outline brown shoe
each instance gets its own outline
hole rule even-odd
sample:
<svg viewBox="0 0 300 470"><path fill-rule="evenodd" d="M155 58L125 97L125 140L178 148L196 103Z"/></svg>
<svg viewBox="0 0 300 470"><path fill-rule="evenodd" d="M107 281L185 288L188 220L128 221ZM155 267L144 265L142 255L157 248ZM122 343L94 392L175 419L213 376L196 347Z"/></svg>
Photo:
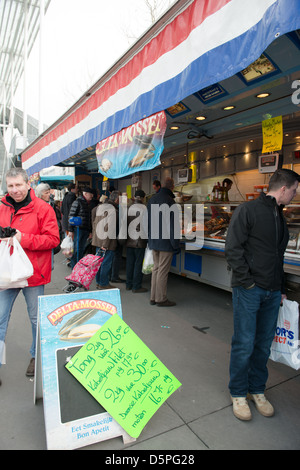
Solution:
<svg viewBox="0 0 300 470"><path fill-rule="evenodd" d="M97 285L97 287L96 285L97 289L101 290L112 289L116 287L114 286L109 284L105 286Z"/></svg>
<svg viewBox="0 0 300 470"><path fill-rule="evenodd" d="M163 302L158 302L156 303L158 307L166 307L175 306L176 304L175 302L171 301L170 302L167 298L167 300Z"/></svg>
<svg viewBox="0 0 300 470"><path fill-rule="evenodd" d="M31 358L29 365L26 372L26 376L29 377L33 377L35 372L35 358Z"/></svg>
<svg viewBox="0 0 300 470"><path fill-rule="evenodd" d="M233 412L235 416L239 419L244 421L248 421L252 419L251 413L246 397L231 397L231 398L233 405Z"/></svg>
<svg viewBox="0 0 300 470"><path fill-rule="evenodd" d="M248 398L254 402L256 406L256 408L260 414L266 417L270 417L274 415L274 409L270 402L267 400L264 394L248 394Z"/></svg>
<svg viewBox="0 0 300 470"><path fill-rule="evenodd" d="M141 287L141 288L134 290L132 288L132 292L135 293L141 293L148 292L148 289L146 288Z"/></svg>

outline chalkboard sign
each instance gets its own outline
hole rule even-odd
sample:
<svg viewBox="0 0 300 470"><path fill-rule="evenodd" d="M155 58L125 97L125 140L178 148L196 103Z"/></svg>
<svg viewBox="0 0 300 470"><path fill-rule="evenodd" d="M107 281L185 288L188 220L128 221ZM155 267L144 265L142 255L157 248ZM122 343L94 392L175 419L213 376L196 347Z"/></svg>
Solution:
<svg viewBox="0 0 300 470"><path fill-rule="evenodd" d="M166 367L120 317L116 313L98 330L90 340L86 342L74 356L70 358L66 366L68 370L83 386L111 415L126 431L130 436L137 438L144 427L158 409L181 384Z"/></svg>
<svg viewBox="0 0 300 470"><path fill-rule="evenodd" d="M35 383L35 390L42 389L47 443L48 450L61 450L74 449L118 436L122 436L125 443L134 441L109 413L106 409L97 402L65 368L67 362L113 315L117 315L121 320L122 314L120 295L118 288L104 291L86 292L70 294L39 296L38 336L38 343L36 364L41 364L41 374L37 369L35 380L40 383Z"/></svg>

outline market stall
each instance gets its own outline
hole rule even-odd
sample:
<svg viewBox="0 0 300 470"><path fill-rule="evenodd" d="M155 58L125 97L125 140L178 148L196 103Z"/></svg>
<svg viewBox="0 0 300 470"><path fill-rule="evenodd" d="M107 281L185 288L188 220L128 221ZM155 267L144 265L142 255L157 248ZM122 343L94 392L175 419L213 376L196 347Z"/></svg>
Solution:
<svg viewBox="0 0 300 470"><path fill-rule="evenodd" d="M205 203L205 224L212 229L205 232L204 246L198 250L187 250L183 239L183 251L173 261L172 271L225 288L229 288L230 276L224 256L226 229L232 210L255 191L254 186L267 184L268 173L259 173L260 156L269 155L270 150L262 140L262 125L270 119L276 119L282 127L282 141L277 164L293 166L299 162L300 151L297 138L300 121L299 99L300 77L300 3L294 0L246 0L242 2L234 0L179 0L166 12L82 98L22 153L22 165L29 175L51 165L72 166L90 177L98 171L104 178L113 178L111 171L120 166L112 185L128 194L139 185L150 195L153 180L172 176L178 184L177 191L192 194L191 204ZM217 207L221 203L206 198L213 192L213 183L227 177L234 180L234 187L222 213L226 220L220 228L213 225L211 214L212 206ZM300 260L296 247L296 253L289 252L284 268L297 273ZM111 152L127 139L138 146L124 156L116 152L111 160ZM148 137L155 129L163 141L158 144ZM157 121L157 116L161 117L162 127L152 124ZM256 173L250 182L248 176L251 171ZM290 225L292 242L294 227ZM242 180L242 184L236 185L237 179ZM160 153L154 151L159 147Z"/></svg>

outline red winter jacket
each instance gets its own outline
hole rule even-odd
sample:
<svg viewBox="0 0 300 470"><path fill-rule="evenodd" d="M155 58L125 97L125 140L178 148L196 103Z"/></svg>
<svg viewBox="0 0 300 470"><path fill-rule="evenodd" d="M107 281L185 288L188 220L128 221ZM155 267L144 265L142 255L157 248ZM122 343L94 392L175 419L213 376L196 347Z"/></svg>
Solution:
<svg viewBox="0 0 300 470"><path fill-rule="evenodd" d="M52 249L56 247L60 242L58 225L55 213L52 207L44 201L36 197L34 192L31 188L30 192L31 202L17 211L16 215L13 205L9 201L9 196L7 195L1 200L0 209L0 226L16 228L22 233L21 241L21 245L31 262L34 269L34 274L28 280L28 286L37 286L49 283L51 278Z"/></svg>

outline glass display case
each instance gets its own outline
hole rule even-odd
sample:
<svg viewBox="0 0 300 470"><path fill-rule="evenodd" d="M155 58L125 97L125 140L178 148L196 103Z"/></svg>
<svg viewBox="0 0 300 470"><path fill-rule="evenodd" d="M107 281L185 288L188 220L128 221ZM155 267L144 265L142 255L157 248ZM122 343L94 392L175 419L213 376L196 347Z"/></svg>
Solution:
<svg viewBox="0 0 300 470"><path fill-rule="evenodd" d="M217 242L216 246L224 245L226 239L227 231L233 212L241 203L237 202L233 203L224 203L207 202L203 203L204 211L204 224L198 224L194 218L190 230L195 233L203 231L204 235L204 243L209 242L209 246L213 246L211 242ZM292 204L287 206L282 210L287 223L290 236L286 252L288 254L298 255L295 257L299 259L299 265L300 263L300 204ZM193 210L193 216L195 213Z"/></svg>
<svg viewBox="0 0 300 470"><path fill-rule="evenodd" d="M189 204L192 209L192 221L188 226L186 237L183 230L181 256L174 257L171 270L176 273L228 290L230 290L231 280L231 273L225 258L225 244L228 227L234 210L242 203L237 202L231 203L202 202L204 210L204 220L196 221L196 204L194 201L193 204ZM289 275L296 276L300 284L300 204L292 204L285 207L283 213L287 223L290 236L284 259L284 270Z"/></svg>

